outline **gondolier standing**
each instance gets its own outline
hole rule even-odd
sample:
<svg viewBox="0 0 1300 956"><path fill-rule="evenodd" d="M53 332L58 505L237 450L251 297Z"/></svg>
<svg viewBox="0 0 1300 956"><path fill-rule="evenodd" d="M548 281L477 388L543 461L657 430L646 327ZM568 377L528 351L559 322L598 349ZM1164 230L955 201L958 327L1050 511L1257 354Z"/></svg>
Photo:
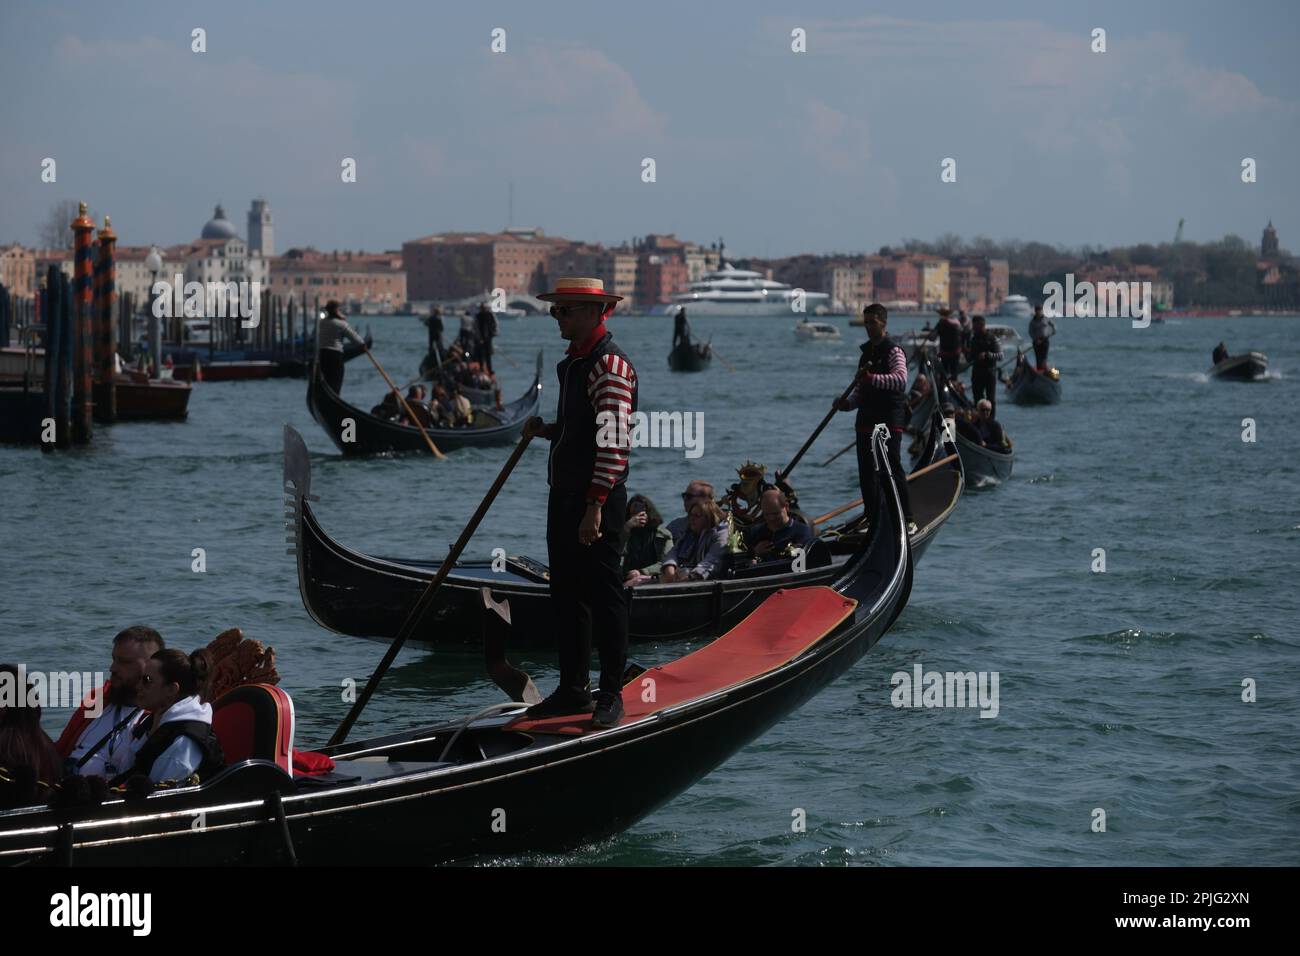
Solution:
<svg viewBox="0 0 1300 956"><path fill-rule="evenodd" d="M959 372L963 331L959 320L952 315L951 309L945 307L937 310L940 321L932 331L926 336L927 340L937 338L939 345L938 355L941 366L949 378L956 379Z"/></svg>
<svg viewBox="0 0 1300 956"><path fill-rule="evenodd" d="M916 531L905 477L900 458L901 437L906 423L906 402L907 363L903 351L886 335L887 309L877 302L864 308L864 321L869 341L862 344L855 389L838 405L841 410L857 409L856 429L859 476L865 514L872 515L877 493L876 471L873 459L871 437L876 424L883 423L889 427L888 455L904 512L909 534Z"/></svg>
<svg viewBox="0 0 1300 956"><path fill-rule="evenodd" d="M631 418L637 404L637 376L629 359L615 344L604 322L621 297L605 293L601 279L559 278L555 290L538 296L553 303L551 311L569 348L557 368L560 386L556 422L548 424L535 417L525 425L526 434L543 436L551 442L548 477L550 487L547 522L551 598L559 647L560 683L554 694L528 710L530 718L594 712L593 726L613 727L623 715L621 693L627 653L628 613L620 557L625 512ZM593 634L600 654L600 680L594 703L590 691L590 656Z"/></svg>
<svg viewBox="0 0 1300 956"><path fill-rule="evenodd" d="M325 315L319 320L317 337L319 354L318 360L324 381L336 394L340 393L344 375L343 336L347 335L367 349L364 340L348 323L345 316L341 313L338 300L329 300L325 307Z"/></svg>
<svg viewBox="0 0 1300 956"><path fill-rule="evenodd" d="M494 373L492 366L493 340L499 330L496 316L484 301L480 305L474 320L474 327L477 338L477 345L475 359L481 363L488 373Z"/></svg>
<svg viewBox="0 0 1300 956"><path fill-rule="evenodd" d="M1028 333L1031 339L1035 356L1035 366L1040 371L1044 371L1046 367L1050 337L1056 333L1056 328L1054 322L1045 316L1041 305L1037 305L1028 327Z"/></svg>
<svg viewBox="0 0 1300 956"><path fill-rule="evenodd" d="M977 403L982 399L987 399L995 412L996 401L997 365L1002 357L1001 347L997 337L987 330L985 317L977 315L973 319L973 332L970 340L968 354L971 365L971 400Z"/></svg>

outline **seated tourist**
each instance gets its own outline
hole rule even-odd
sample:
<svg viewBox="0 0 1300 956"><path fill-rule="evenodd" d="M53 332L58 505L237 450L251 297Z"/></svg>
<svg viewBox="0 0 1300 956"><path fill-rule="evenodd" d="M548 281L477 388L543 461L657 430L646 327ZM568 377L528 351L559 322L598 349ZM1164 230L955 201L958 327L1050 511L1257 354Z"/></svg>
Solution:
<svg viewBox="0 0 1300 956"><path fill-rule="evenodd" d="M681 496L683 507L683 514L669 521L666 526L672 537L674 546L689 529L689 515L692 508L697 501L704 500L714 500L714 489L711 483L697 479L689 482Z"/></svg>
<svg viewBox="0 0 1300 956"><path fill-rule="evenodd" d="M930 394L932 390L930 376L919 371L906 398L906 406L909 413L915 411Z"/></svg>
<svg viewBox="0 0 1300 956"><path fill-rule="evenodd" d="M429 403L429 409L434 423L439 427L452 427L454 419L454 407L449 394L445 386L439 383L434 385Z"/></svg>
<svg viewBox="0 0 1300 956"><path fill-rule="evenodd" d="M979 443L984 447L997 451L1004 451L1010 444L1001 425L993 416L992 403L987 399L981 399L977 404L977 415L971 422L979 438Z"/></svg>
<svg viewBox="0 0 1300 956"><path fill-rule="evenodd" d="M41 707L34 704L33 684L29 680L19 683L19 669L13 665L0 663L0 808L11 808L45 802L49 787L55 786L62 778L62 758L53 743L40 727Z"/></svg>
<svg viewBox="0 0 1300 956"><path fill-rule="evenodd" d="M134 763L134 750L138 743L131 733L133 726L145 713L139 701L146 664L152 655L164 649L164 641L158 632L150 627L135 624L119 632L113 639L109 681L94 694L90 702L98 706L90 709L84 704L75 712L55 745L61 756L75 764L75 772L84 776L100 776L110 779L129 769ZM88 711L92 709L99 712L93 716Z"/></svg>
<svg viewBox="0 0 1300 956"><path fill-rule="evenodd" d="M431 412L424 400L426 395L424 385L412 385L408 390L406 398L406 404L410 410L409 414L404 408L400 424L412 426L417 424L424 427L430 427L433 423ZM415 415L415 420L410 419L411 414Z"/></svg>
<svg viewBox="0 0 1300 956"><path fill-rule="evenodd" d="M710 498L697 501L690 509L687 531L663 560L660 581L667 582L710 579L719 572L728 545L729 521L715 501Z"/></svg>
<svg viewBox="0 0 1300 956"><path fill-rule="evenodd" d="M626 516L622 563L622 569L625 576L625 585L630 587L653 579L662 571L662 562L674 545L672 534L663 523L661 515L649 499L641 495L635 495L628 502Z"/></svg>
<svg viewBox="0 0 1300 956"><path fill-rule="evenodd" d="M744 539L747 550L752 554L752 563L788 556L793 548L807 549L814 538L813 530L806 524L791 517L788 497L778 489L770 489L762 494L760 501L761 520L745 530Z"/></svg>
<svg viewBox="0 0 1300 956"><path fill-rule="evenodd" d="M956 410L954 417L957 433L969 441L976 444L983 444L980 432L972 422L972 413L965 408Z"/></svg>
<svg viewBox="0 0 1300 956"><path fill-rule="evenodd" d="M451 414L453 425L457 427L468 427L473 425L474 419L474 412L472 404L467 397L463 395L459 386L453 386L451 394Z"/></svg>
<svg viewBox="0 0 1300 956"><path fill-rule="evenodd" d="M1212 355L1214 365L1218 364L1229 357L1229 353L1224 343L1220 342L1215 348Z"/></svg>
<svg viewBox="0 0 1300 956"><path fill-rule="evenodd" d="M210 666L210 657L205 649L189 655L173 649L159 651L148 660L141 682L140 703L151 712L132 732L140 741L129 775L145 774L155 783L167 780L183 781L194 774L205 780L225 766L220 746L212 727L212 706L204 701Z"/></svg>
<svg viewBox="0 0 1300 956"><path fill-rule="evenodd" d="M390 389L379 404L372 408L370 414L376 417L389 421L397 420L402 414L402 409L395 393Z"/></svg>

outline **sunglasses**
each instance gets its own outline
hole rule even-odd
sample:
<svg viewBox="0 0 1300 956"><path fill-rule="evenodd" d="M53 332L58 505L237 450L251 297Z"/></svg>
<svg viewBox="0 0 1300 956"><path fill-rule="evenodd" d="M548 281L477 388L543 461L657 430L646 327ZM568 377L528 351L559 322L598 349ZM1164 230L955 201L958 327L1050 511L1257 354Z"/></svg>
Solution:
<svg viewBox="0 0 1300 956"><path fill-rule="evenodd" d="M549 310L552 317L559 318L563 318L580 314L591 306L584 304L571 304L569 305L552 305Z"/></svg>

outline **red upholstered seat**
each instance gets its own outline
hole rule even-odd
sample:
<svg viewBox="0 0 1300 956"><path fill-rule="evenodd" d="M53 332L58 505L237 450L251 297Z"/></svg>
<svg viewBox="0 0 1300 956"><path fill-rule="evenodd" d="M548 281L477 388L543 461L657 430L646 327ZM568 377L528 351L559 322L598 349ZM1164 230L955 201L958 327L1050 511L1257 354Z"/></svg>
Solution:
<svg viewBox="0 0 1300 956"><path fill-rule="evenodd" d="M622 724L667 708L733 686L778 668L810 647L848 618L858 603L828 587L820 586L777 591L735 627L698 651L662 666L651 668L623 689L624 716ZM531 720L522 717L509 725L513 730L580 735L592 731L589 714ZM644 700L653 688L653 700Z"/></svg>
<svg viewBox="0 0 1300 956"><path fill-rule="evenodd" d="M278 687L267 684L247 684L231 689L213 704L213 728L220 742L227 765L248 759L265 759L273 762L293 776L292 748L294 731L294 712L290 696Z"/></svg>

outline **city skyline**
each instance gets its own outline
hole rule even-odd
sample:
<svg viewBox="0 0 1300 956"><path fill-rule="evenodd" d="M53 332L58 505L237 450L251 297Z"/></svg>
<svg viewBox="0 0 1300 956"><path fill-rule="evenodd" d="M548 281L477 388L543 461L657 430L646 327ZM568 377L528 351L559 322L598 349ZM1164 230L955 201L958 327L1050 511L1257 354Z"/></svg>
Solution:
<svg viewBox="0 0 1300 956"><path fill-rule="evenodd" d="M707 243L722 235L737 258L854 252L951 233L1076 247L1170 241L1181 218L1191 242L1236 234L1251 242L1266 219L1291 236L1300 194L1281 164L1300 147L1300 75L1284 48L1299 17L1287 4L1257 3L1231 14L1202 4L1155 5L1138 11L1102 2L1085 14L1005 3L994 18L971 20L957 4L941 3L919 18L888 2L866 18L840 3L793 15L760 3L744 15L668 4L644 12L578 7L553 13L509 5L486 13L440 12L397 3L358 17L342 4L249 11L131 7L106 22L91 5L5 7L0 52L14 74L37 78L0 106L9 144L0 159L0 240L33 246L49 207L62 198L85 200L133 244L185 242L218 201L232 211L263 195L276 213L276 246L385 250L430 233L538 226L550 235L611 245L654 232ZM1242 183L1239 164L1247 156L1257 162L1257 182ZM940 182L940 162L957 159L957 182ZM807 53L789 51L794 28L807 30ZM1095 27L1107 30L1105 54L1088 49ZM191 29L204 28L207 52L191 52ZM41 163L57 160L57 183L41 182ZM357 182L341 182L340 163L357 161ZM506 30L504 54L488 50L496 27ZM644 158L655 159L656 182L641 181ZM353 58L346 50L387 51Z"/></svg>

